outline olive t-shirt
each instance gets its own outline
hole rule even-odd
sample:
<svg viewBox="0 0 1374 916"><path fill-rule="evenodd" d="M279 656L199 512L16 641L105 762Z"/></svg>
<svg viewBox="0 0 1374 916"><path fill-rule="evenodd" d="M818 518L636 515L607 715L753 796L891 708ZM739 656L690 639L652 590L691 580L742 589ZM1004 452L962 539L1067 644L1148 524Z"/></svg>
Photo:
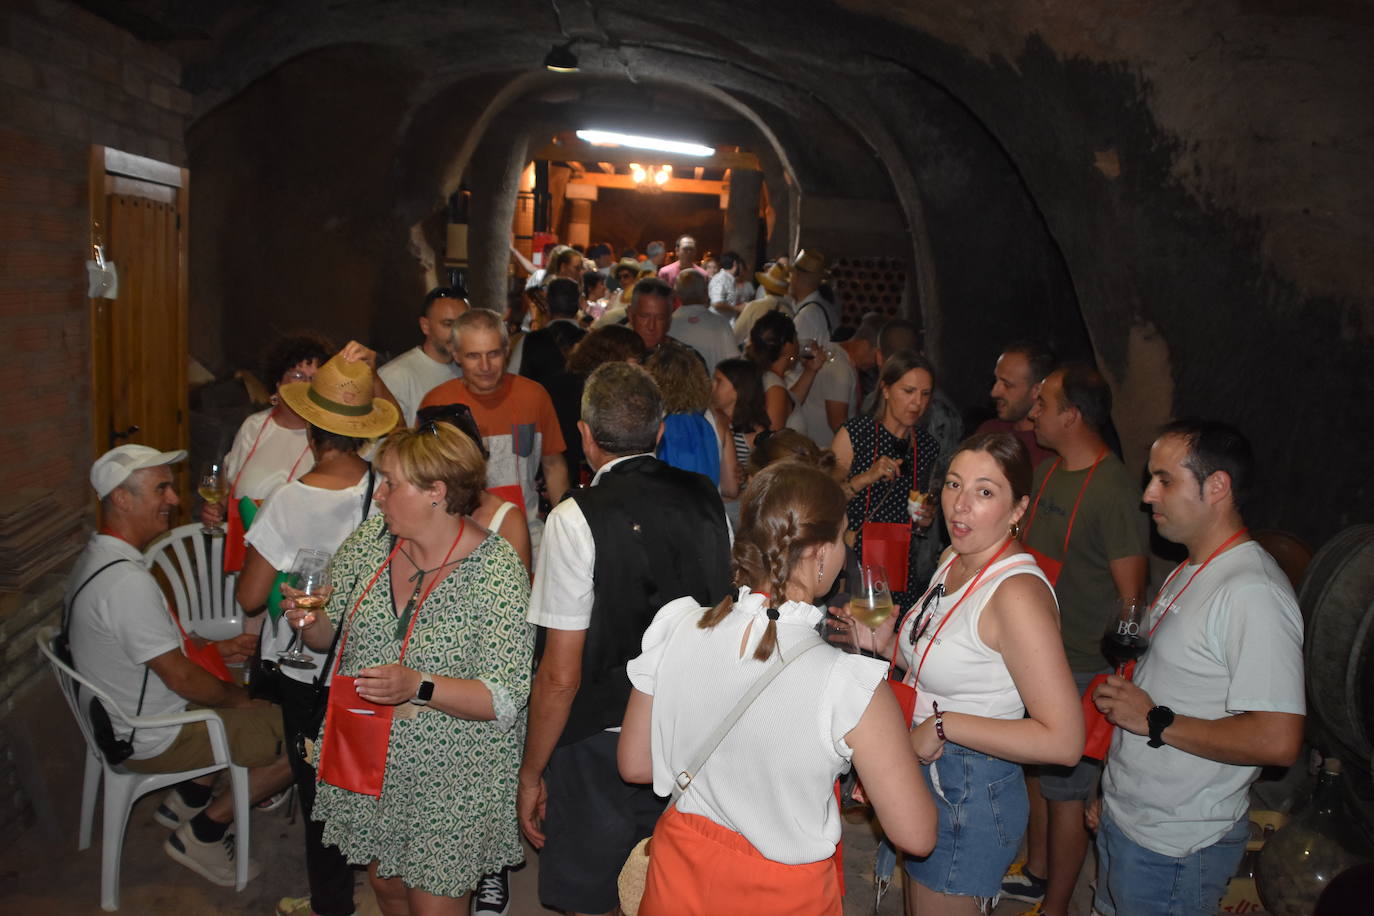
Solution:
<svg viewBox="0 0 1374 916"><path fill-rule="evenodd" d="M1051 558L1064 562L1055 589L1061 616L1061 630L1071 670L1080 673L1104 670L1108 664L1098 648L1105 628L1117 605L1118 595L1108 562L1148 552L1147 518L1141 508L1142 486L1132 479L1121 460L1110 453L1102 459L1084 492L1089 467L1070 472L1059 465L1041 491L1041 484L1056 462L1046 460L1037 467L1031 492L1033 512L1023 524L1025 543ZM1081 491L1083 493L1065 552L1064 544L1070 516Z"/></svg>

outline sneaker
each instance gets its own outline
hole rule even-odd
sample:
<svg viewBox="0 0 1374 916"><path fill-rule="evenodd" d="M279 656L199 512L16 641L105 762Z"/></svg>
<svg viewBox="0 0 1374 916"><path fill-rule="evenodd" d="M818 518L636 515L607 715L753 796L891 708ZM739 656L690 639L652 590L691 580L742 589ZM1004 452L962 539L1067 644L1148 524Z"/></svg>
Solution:
<svg viewBox="0 0 1374 916"><path fill-rule="evenodd" d="M175 861L189 868L215 884L226 887L234 887L236 883L235 850L235 839L232 831L227 831L221 840L207 843L197 840L189 822L178 827L164 843L164 851ZM253 880L261 871L260 864L250 859L248 866L248 881Z"/></svg>
<svg viewBox="0 0 1374 916"><path fill-rule="evenodd" d="M1003 879L1000 896L1006 898L1036 904L1042 901L1046 891L1046 879L1035 875L1025 869L1025 861L1017 861L1011 867Z"/></svg>
<svg viewBox="0 0 1374 916"><path fill-rule="evenodd" d="M473 916L504 916L508 913L510 898L508 871L502 868L499 872L481 877L474 892L471 912Z"/></svg>
<svg viewBox="0 0 1374 916"><path fill-rule="evenodd" d="M316 916L311 908L311 899L309 895L298 897L284 897L277 903L276 910L277 916ZM356 912L349 915L356 916Z"/></svg>
<svg viewBox="0 0 1374 916"><path fill-rule="evenodd" d="M185 801L179 791L174 787L164 797L153 815L155 822L170 830L175 830L208 807L209 802L199 806L192 806Z"/></svg>
<svg viewBox="0 0 1374 916"><path fill-rule="evenodd" d="M289 798L292 791L294 791L294 786L289 786L279 792L260 801L254 806L256 810L263 811L272 811L281 807Z"/></svg>

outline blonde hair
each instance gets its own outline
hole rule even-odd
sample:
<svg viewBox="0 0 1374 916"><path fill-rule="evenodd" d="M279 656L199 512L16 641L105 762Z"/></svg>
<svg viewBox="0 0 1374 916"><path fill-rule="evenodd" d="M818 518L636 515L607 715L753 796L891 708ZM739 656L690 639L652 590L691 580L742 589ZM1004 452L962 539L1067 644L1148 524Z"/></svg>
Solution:
<svg viewBox="0 0 1374 916"><path fill-rule="evenodd" d="M838 483L821 468L795 460L782 460L763 470L751 481L744 494L732 552L732 571L735 587L747 585L769 595L770 607L783 602L792 573L807 548L835 541L845 522L846 499ZM702 615L697 624L702 629L712 628L727 616L733 607L733 596L727 595L719 604ZM777 645L776 621L770 619L753 657L758 660L770 659Z"/></svg>
<svg viewBox="0 0 1374 916"><path fill-rule="evenodd" d="M401 429L388 436L378 448L374 461L379 467L388 455L394 456L404 477L417 488L425 489L441 482L446 486L445 509L451 515L467 515L476 509L481 493L486 487L486 463L477 444L450 422L438 421L425 423L415 430Z"/></svg>
<svg viewBox="0 0 1374 916"><path fill-rule="evenodd" d="M644 367L653 377L663 395L665 412L670 414L702 412L710 406L711 377L708 373L702 360L694 351L684 346L666 342L645 362Z"/></svg>

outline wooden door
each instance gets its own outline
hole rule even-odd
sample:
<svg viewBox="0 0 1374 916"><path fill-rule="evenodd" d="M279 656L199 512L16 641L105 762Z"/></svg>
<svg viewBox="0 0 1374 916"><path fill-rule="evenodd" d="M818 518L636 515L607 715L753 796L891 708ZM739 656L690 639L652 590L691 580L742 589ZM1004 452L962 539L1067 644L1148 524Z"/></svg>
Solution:
<svg viewBox="0 0 1374 916"><path fill-rule="evenodd" d="M91 239L115 265L119 276L116 299L90 299L92 434L92 458L119 444L134 442L165 450L188 448L188 431L186 234L189 170L103 147L92 147L90 167ZM190 506L189 472L184 463L174 467L184 510Z"/></svg>

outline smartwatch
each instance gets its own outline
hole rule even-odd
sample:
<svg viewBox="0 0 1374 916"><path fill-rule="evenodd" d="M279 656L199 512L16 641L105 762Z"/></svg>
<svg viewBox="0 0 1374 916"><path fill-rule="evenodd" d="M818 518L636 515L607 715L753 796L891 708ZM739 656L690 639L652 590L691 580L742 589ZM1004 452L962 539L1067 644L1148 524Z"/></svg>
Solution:
<svg viewBox="0 0 1374 916"><path fill-rule="evenodd" d="M435 687L435 683L432 676L423 672L421 675L421 681L414 697L410 699L410 703L417 706L426 706L431 701Z"/></svg>
<svg viewBox="0 0 1374 916"><path fill-rule="evenodd" d="M1149 747L1156 748L1164 746L1162 732L1174 722L1175 714L1169 707L1160 705L1150 709L1147 715L1147 720L1149 739L1147 743Z"/></svg>

